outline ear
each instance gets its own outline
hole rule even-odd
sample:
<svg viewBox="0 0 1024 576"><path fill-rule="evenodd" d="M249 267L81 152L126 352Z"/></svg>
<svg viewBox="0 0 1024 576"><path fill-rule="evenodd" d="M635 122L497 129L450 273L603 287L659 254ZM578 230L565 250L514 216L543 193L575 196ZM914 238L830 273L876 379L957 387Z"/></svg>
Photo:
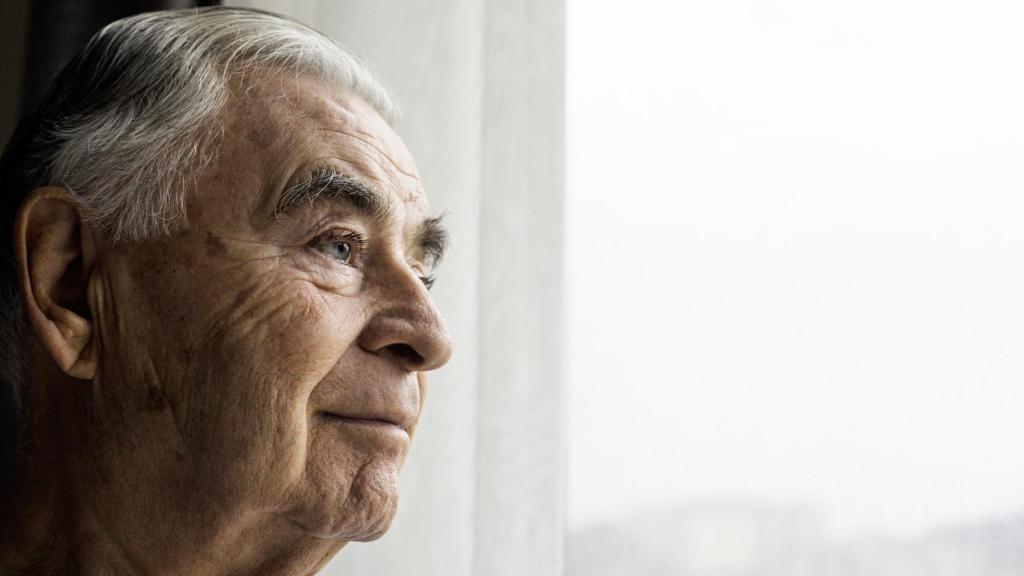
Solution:
<svg viewBox="0 0 1024 576"><path fill-rule="evenodd" d="M57 186L34 189L22 203L16 218L13 237L19 288L28 318L35 335L60 369L74 378L90 380L95 376L97 365L92 316L88 303L88 284L95 258L95 245L90 228L81 218L77 205L65 189Z"/></svg>

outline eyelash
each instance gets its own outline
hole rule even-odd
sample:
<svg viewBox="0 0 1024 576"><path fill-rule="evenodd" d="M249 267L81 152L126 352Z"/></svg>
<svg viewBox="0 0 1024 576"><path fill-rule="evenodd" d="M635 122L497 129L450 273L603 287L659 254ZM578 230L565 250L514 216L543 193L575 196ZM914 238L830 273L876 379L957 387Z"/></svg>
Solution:
<svg viewBox="0 0 1024 576"><path fill-rule="evenodd" d="M367 242L364 236L356 232L348 230L331 229L316 236L310 244L312 247L319 250L318 246L346 242L350 244L352 250L352 254L348 260L342 264L349 266L359 263L364 252ZM428 291L432 288L436 280L434 274L428 274L419 278Z"/></svg>
<svg viewBox="0 0 1024 576"><path fill-rule="evenodd" d="M359 263L367 243L366 238L362 235L354 231L338 229L331 229L317 235L309 245L330 257L321 247L325 245L332 244L348 243L351 249L351 254L347 261L343 262L344 265L352 266Z"/></svg>

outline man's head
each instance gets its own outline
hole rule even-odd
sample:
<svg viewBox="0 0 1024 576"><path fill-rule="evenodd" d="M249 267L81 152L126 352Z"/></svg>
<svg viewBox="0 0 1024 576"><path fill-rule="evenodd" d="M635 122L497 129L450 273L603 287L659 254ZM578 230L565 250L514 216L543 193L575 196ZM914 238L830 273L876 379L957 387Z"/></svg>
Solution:
<svg viewBox="0 0 1024 576"><path fill-rule="evenodd" d="M372 539L384 533L396 509L396 479L422 406L424 372L445 364L451 351L446 329L426 290L446 240L437 218L431 218L413 160L390 126L396 111L389 97L368 72L336 44L299 24L261 12L217 9L149 14L121 21L100 32L62 75L34 117L22 124L0 167L3 187L4 261L4 376L20 390L24 435L33 444L59 441L74 502L97 531L116 531L128 550L148 533L189 548L214 539L235 543L234 554L311 537L339 541ZM269 526L278 542L266 541Z"/></svg>

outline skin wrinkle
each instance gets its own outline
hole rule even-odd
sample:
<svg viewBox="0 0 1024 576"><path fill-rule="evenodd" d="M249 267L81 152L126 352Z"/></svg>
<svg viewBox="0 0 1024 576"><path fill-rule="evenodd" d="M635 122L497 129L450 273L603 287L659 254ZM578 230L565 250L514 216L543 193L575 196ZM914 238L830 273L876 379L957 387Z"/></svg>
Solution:
<svg viewBox="0 0 1024 576"><path fill-rule="evenodd" d="M417 202L422 196L419 190L409 190L403 184L401 176L404 175L412 179L413 176L401 170L391 158L381 154L368 154L360 147L356 147L353 151L355 155L349 159L348 163L355 167L361 172L366 174L381 186L389 186L396 190L408 190L407 195L400 197L404 202ZM364 139L344 131L325 128L320 131L338 134L344 139L350 139L365 144ZM373 150L377 148L369 147Z"/></svg>
<svg viewBox="0 0 1024 576"><path fill-rule="evenodd" d="M404 169L379 145L374 140L376 135L359 121L359 116L344 102L326 102L324 106L316 109L328 117L315 118L321 126L317 130L334 133L355 140L362 145L353 146L352 150L372 160L379 168L380 173L391 178L391 183L395 190L403 190L401 179L395 173L406 176L414 181L418 181L418 176L414 170ZM357 166L381 184L388 183L372 170L369 165ZM422 197L422 191L416 190L408 196L400 197L404 202ZM366 154L366 147L377 154Z"/></svg>
<svg viewBox="0 0 1024 576"><path fill-rule="evenodd" d="M216 329L216 333L210 338L213 341L219 341L223 338L222 333L227 330L227 326L239 323L241 321L246 321L248 316L251 321L252 311L239 307L233 317L230 317L221 322L220 328ZM272 317L285 315L288 311L289 301L283 298L279 304L267 312L265 316L257 326L262 324L273 325ZM311 314L309 305L302 307L303 315L308 316ZM286 317L285 324L285 332L292 323L293 319ZM248 334L243 334L243 337L252 337Z"/></svg>
<svg viewBox="0 0 1024 576"><path fill-rule="evenodd" d="M214 329L214 337L205 340L230 344L231 338L256 342L266 341L274 335L262 326L276 325L285 333L315 316L314 312L336 304L327 298L328 291L323 283L316 284L316 276L306 276L304 281L312 285L309 290L293 289L296 293L314 294L316 298L303 300L296 314L289 314L290 308L282 302L289 298L277 295L292 290L289 285L273 290L270 285L235 284L231 287L236 295L228 309L237 312L210 326ZM340 499L341 505L325 520L312 517L313 522L326 522L330 525L336 522L355 523L352 528L346 529L352 536L361 538L375 533L386 525L385 519L393 513L394 500L384 500L383 507L373 511L383 486L379 471L368 481L359 481L368 471L378 465L376 457L365 456L353 459L353 455L342 458L338 463L348 460L358 468L334 482L323 496L330 498L332 493ZM283 428L301 430L292 440L299 446L299 458L292 458L286 469L293 469L303 460L313 457L309 449L327 437L323 430L311 437L305 437L306 427L298 426L296 420L292 419ZM253 270L254 260L225 262L218 269L223 276L203 274L212 292L219 286L229 284L235 271ZM273 386L274 392L268 396L265 404L270 407L283 403L290 404L294 397L279 393L287 383ZM300 502L306 499L309 488L300 483L290 482L285 493ZM374 311L369 300L363 299L350 307L350 311L363 318L370 318ZM218 405L199 404L205 408L188 412L201 421L208 421L212 414L220 412ZM269 499L261 506L267 509L276 509L274 492L260 488L257 492ZM193 438L203 438L209 435L203 430L213 429L195 422ZM308 505L292 505L286 507L292 515L308 513ZM323 549L315 552L316 564L320 563L332 553L332 549ZM313 412L314 408L300 401L298 408L292 405L292 410L305 414ZM199 380L212 381L218 374L212 363L205 371L207 376ZM336 515L352 506L370 506L344 515L347 520ZM398 261L405 266L403 258L378 259L380 264L393 265ZM221 398L221 403L238 403L242 397L229 395ZM258 301L279 299L275 306L263 308L258 305ZM282 424L271 425L268 420L259 424L262 429L282 429ZM265 261L260 267L282 261L283 255ZM329 372L336 370L337 362L322 368ZM187 268L191 268L201 257L191 261L185 260ZM231 243L226 250L239 249ZM323 468L323 461L311 469ZM393 241L383 245L393 249ZM351 319L356 325L364 320ZM295 375L293 371L288 371L286 377ZM230 427L242 424L227 422ZM416 386L421 386L421 380L417 378ZM415 299L420 300L424 297L416 294ZM360 523L365 523L361 528L354 528ZM287 472L286 478L292 476L292 472ZM284 359L289 354L286 348ZM423 406L417 406L418 413ZM317 376L317 381L325 379ZM198 397L195 402L203 402Z"/></svg>
<svg viewBox="0 0 1024 576"><path fill-rule="evenodd" d="M77 515L55 545L92 573L302 574L321 566L349 540L371 540L384 533L397 509L397 477L424 406L425 379L419 371L444 365L451 351L447 331L421 280L420 227L429 212L408 153L387 125L365 102L306 76L280 85L265 77L268 83L244 87L245 99L232 98L218 122L225 136L188 202L189 227L165 239L100 245L88 291L97 361L95 381L84 386L53 369L52 390L71 390L61 401L76 412L51 421L56 428L77 431L68 437L68 481L80 484L68 509L93 518L94 531L77 533ZM386 220L369 218L332 201L276 221L272 217L272 199L303 168L325 163L368 181L380 174L379 189L388 196L395 217ZM368 239L364 258L345 264L311 241L326 226L356 229ZM400 419L407 432L358 427L324 415L329 412L343 416ZM363 137L340 137L333 124L341 107ZM131 567L108 570L119 559ZM396 352L398 345L413 350L413 355Z"/></svg>
<svg viewBox="0 0 1024 576"><path fill-rule="evenodd" d="M418 176L414 171L406 169L396 163L379 144L373 141L374 137L372 133L362 129L357 126L351 136L357 139L377 153L377 157L385 159L390 167L399 174L414 180L418 180Z"/></svg>
<svg viewBox="0 0 1024 576"><path fill-rule="evenodd" d="M442 216L426 218L413 234L403 233L405 243L414 248L410 265L420 268L421 276L425 276L428 270L432 270L438 262L442 260L447 243L447 233L441 223ZM321 192L311 189L296 191L302 184L291 186L276 202L275 218L281 218L304 207L311 208L318 202L335 201L348 204L347 195L325 197ZM393 210L382 211L368 207L356 209L361 212L365 209L370 210L374 219L380 220L387 224L392 216ZM326 170L334 170L327 168L316 168L312 171L318 174ZM285 204L284 213L279 207ZM303 198L308 198L308 204L304 203Z"/></svg>
<svg viewBox="0 0 1024 576"><path fill-rule="evenodd" d="M182 431L183 429L175 406L167 397L160 386L158 372L151 358L147 358L146 372L150 378L143 377L143 381L151 382L150 388L158 388L167 408L167 412L170 417L172 426L176 434L175 439L177 443L175 455L176 460L180 463L189 458L184 440Z"/></svg>
<svg viewBox="0 0 1024 576"><path fill-rule="evenodd" d="M322 127L318 130L333 131L338 132L358 140L365 146L376 152L378 156L385 159L394 170L415 180L420 179L414 170L401 168L375 140L378 139L378 134L360 123L358 113L348 106L346 101L338 101L322 100L322 107L316 109L319 115L314 118Z"/></svg>
<svg viewBox="0 0 1024 576"><path fill-rule="evenodd" d="M367 158L373 161L380 169L381 173L391 176L396 189L402 189L400 176L404 176L409 179L417 180L416 174L401 167L376 144L370 141L370 135L356 126L351 133L343 130L337 130L330 128L320 128L326 132L334 132L344 137L353 139L364 145L356 148ZM364 146L376 154L370 154L363 151ZM417 190L414 196L419 196L421 192Z"/></svg>
<svg viewBox="0 0 1024 576"><path fill-rule="evenodd" d="M110 288L110 279L104 276L92 275L90 279L90 297L94 304L92 308L99 311L97 337L101 338L98 345L102 346L104 340L111 340L110 336L103 338L104 328L109 325L103 316L104 312L111 314L117 318L117 325L123 329L124 325L124 317L117 314L116 291ZM173 429L177 432L176 440L179 446L184 446L181 434L181 427L174 407L160 388L158 373L150 358L146 356L146 362L141 381L149 383L146 390L159 390L160 395L168 410ZM179 448L178 454L184 455L184 451ZM100 286L108 286L102 290ZM106 305L100 304L107 301Z"/></svg>
<svg viewBox="0 0 1024 576"><path fill-rule="evenodd" d="M375 143L371 142L366 132L357 129L354 134L349 134L349 136L363 143L372 151L377 154L366 154L370 159L380 167L381 171L391 179L392 186L397 190L401 190L407 187L402 186L403 181L410 183L419 182L414 172L402 168ZM414 188L414 193L410 195L407 199L412 199L417 198L423 195L423 191Z"/></svg>
<svg viewBox="0 0 1024 576"><path fill-rule="evenodd" d="M346 157L336 159L340 162L347 168L341 173L352 172L362 174L378 188L384 188L386 189L394 187L394 181L380 175L373 169L373 165L365 158L361 158L357 152Z"/></svg>

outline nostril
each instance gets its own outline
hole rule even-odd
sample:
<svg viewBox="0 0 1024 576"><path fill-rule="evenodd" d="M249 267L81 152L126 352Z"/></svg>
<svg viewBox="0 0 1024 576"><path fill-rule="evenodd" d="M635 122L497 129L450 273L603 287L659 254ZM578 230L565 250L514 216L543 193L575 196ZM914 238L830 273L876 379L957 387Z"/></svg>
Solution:
<svg viewBox="0 0 1024 576"><path fill-rule="evenodd" d="M424 358L410 345L402 343L390 344L386 347L389 353L402 360L411 366L419 366L423 364Z"/></svg>

